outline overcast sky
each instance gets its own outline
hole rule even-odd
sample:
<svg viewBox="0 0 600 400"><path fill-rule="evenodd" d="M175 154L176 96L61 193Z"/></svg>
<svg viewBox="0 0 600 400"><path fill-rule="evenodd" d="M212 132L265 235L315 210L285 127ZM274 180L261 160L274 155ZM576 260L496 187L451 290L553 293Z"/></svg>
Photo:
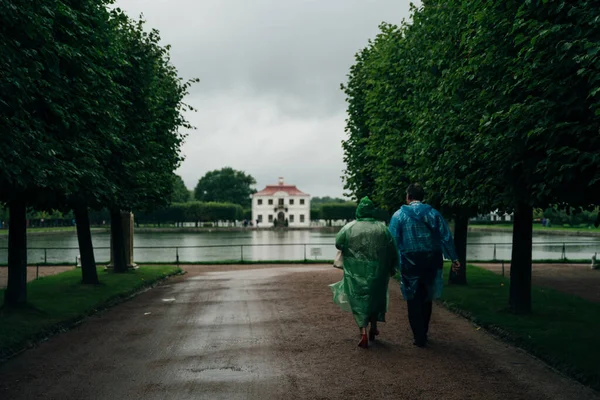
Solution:
<svg viewBox="0 0 600 400"><path fill-rule="evenodd" d="M228 166L245 171L256 178L258 191L268 184L275 184L281 175L289 183L314 196L343 196L342 176L344 167L341 142L345 137L346 104L340 86L354 60L354 54L378 33L378 25L383 21L398 24L409 15L409 0L117 0L116 4L134 18L143 12L148 26L159 30L165 44L172 44L172 60L183 78L197 77L202 81L195 85L186 101L199 111L189 115L189 120L198 129L189 133L183 148L185 160L177 173L181 175L189 189L193 189L200 177L208 171Z"/></svg>

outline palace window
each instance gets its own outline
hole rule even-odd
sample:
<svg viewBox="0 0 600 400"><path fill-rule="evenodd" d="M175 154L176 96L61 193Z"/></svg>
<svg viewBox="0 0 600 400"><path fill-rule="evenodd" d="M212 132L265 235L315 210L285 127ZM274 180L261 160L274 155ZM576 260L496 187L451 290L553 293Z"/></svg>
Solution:
<svg viewBox="0 0 600 400"><path fill-rule="evenodd" d="M304 199L300 199L300 205L305 205L305 200Z"/></svg>
<svg viewBox="0 0 600 400"><path fill-rule="evenodd" d="M289 205L294 205L294 199L289 199Z"/></svg>
<svg viewBox="0 0 600 400"><path fill-rule="evenodd" d="M289 221L290 223L294 223L294 215L292 214L290 215L289 216Z"/></svg>
<svg viewBox="0 0 600 400"><path fill-rule="evenodd" d="M273 215L268 215L268 222L273 222Z"/></svg>
<svg viewBox="0 0 600 400"><path fill-rule="evenodd" d="M268 205L273 205L273 199L269 199L268 201Z"/></svg>
<svg viewBox="0 0 600 400"><path fill-rule="evenodd" d="M263 200L262 199L258 199L257 201L257 205L262 205L263 204Z"/></svg>
<svg viewBox="0 0 600 400"><path fill-rule="evenodd" d="M257 220L258 218L258 222L261 223L263 222L263 215L261 214L259 214Z"/></svg>
<svg viewBox="0 0 600 400"><path fill-rule="evenodd" d="M306 215L302 214L300 216L300 223L304 223L305 221L305 216Z"/></svg>
<svg viewBox="0 0 600 400"><path fill-rule="evenodd" d="M278 204L281 206L285 205L284 204L284 200L285 199L282 198L278 199Z"/></svg>

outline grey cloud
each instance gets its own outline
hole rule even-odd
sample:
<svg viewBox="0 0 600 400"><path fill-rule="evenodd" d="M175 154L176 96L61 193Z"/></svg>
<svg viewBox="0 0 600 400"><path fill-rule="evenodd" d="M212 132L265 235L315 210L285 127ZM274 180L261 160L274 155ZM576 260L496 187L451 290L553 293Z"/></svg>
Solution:
<svg viewBox="0 0 600 400"><path fill-rule="evenodd" d="M159 29L164 42L172 45L172 59L182 76L201 78L187 101L201 111L188 117L198 130L191 133L184 147L186 159L179 171L188 186L193 187L198 178L207 171L227 165L247 171L256 177L260 186L277 181L280 175L313 195L342 195L341 177L343 166L340 142L344 137L345 102L338 85L344 82L355 53L377 34L379 24L383 21L399 24L409 13L409 1L403 0L117 0L117 5L134 17L143 12L149 26Z"/></svg>

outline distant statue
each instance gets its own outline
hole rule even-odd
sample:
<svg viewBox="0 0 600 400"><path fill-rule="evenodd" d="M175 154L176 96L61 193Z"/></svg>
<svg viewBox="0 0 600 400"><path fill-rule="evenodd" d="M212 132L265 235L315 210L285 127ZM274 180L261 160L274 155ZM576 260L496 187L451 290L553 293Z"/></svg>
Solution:
<svg viewBox="0 0 600 400"><path fill-rule="evenodd" d="M597 253L595 253L591 258L591 269L595 270L600 269L600 263L597 262Z"/></svg>

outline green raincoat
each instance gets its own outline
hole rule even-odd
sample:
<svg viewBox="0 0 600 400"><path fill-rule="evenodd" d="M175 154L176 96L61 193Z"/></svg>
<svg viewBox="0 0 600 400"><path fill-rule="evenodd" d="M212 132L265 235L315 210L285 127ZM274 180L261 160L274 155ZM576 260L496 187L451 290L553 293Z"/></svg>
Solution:
<svg viewBox="0 0 600 400"><path fill-rule="evenodd" d="M398 261L398 255L393 238L384 224L374 219L375 208L369 197L364 197L356 209L356 220L344 226L336 238L336 247L342 251L344 276L343 280L331 285L334 302L344 310L352 312L358 327L366 327L371 317L375 317L377 321L385 322L385 314L388 308L388 286L390 277L395 273Z"/></svg>

